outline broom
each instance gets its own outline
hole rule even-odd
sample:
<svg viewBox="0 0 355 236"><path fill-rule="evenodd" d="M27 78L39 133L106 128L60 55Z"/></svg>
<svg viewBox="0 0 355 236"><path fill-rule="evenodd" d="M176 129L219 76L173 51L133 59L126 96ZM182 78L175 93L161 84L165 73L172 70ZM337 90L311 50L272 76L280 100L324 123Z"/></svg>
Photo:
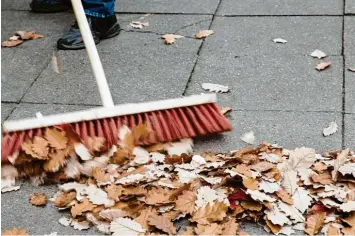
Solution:
<svg viewBox="0 0 355 236"><path fill-rule="evenodd" d="M88 137L104 137L108 146L118 143L118 132L121 126L125 125L132 129L134 127L138 125L143 124L153 131L147 138L139 143L145 145L172 141L180 139L232 130L229 122L220 112L219 108L216 103L216 94L205 94L173 99L142 103L132 104L114 105L101 62L85 15L81 0L72 0L73 7L98 86L101 98L103 104L103 108L92 109L85 111L74 112L31 119L27 119L16 121L5 121L3 125L2 154L2 162L8 162L8 157L20 150L26 138L32 138L36 136L42 136L46 127L56 127L60 128L66 125L70 125L74 130L86 144Z"/></svg>

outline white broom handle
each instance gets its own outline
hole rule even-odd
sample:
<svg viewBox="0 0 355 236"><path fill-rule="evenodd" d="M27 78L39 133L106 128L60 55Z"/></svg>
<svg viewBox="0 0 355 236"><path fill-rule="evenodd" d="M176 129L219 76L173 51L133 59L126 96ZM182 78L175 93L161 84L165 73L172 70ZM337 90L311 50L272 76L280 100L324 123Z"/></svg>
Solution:
<svg viewBox="0 0 355 236"><path fill-rule="evenodd" d="M110 107L114 107L114 104L112 98L106 78L96 47L87 19L85 15L84 9L82 5L82 0L71 0L74 11L80 30L92 67L96 80L100 94L102 102L104 107L108 108Z"/></svg>

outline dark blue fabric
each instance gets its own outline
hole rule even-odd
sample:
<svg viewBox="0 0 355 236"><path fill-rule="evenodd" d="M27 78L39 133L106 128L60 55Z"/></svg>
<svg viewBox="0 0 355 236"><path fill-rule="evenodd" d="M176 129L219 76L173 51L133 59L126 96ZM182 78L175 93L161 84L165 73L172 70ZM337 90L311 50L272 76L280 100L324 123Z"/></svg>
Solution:
<svg viewBox="0 0 355 236"><path fill-rule="evenodd" d="M85 11L86 14L90 16L102 18L105 18L113 15L114 14L115 4L115 0L82 0Z"/></svg>

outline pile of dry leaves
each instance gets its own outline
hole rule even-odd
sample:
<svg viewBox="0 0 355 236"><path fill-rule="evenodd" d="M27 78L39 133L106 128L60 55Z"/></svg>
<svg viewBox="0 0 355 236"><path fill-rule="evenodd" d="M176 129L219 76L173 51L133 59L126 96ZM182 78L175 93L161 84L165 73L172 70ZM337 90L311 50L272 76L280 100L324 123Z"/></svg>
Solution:
<svg viewBox="0 0 355 236"><path fill-rule="evenodd" d="M71 214L71 218L64 217L58 220L60 224L80 230L87 229L94 226L103 233L117 235L170 234L179 234L173 223L185 217L191 225L182 231L179 235L246 235L237 228L240 222L251 221L262 225L267 232L289 235L301 230L312 236L322 231L326 235L355 235L355 154L348 149L338 152L328 152L323 155L317 154L313 149L302 147L291 151L265 142L256 148L247 147L227 153L203 153L192 155L192 141L188 139L174 143L160 144L148 147L134 146L135 142L150 132L143 124L130 131L125 125L120 130L121 143L108 149L104 145L104 140L98 137L90 139L84 145L69 132L57 129L47 129L42 136L26 141L21 152L9 158L13 165L2 166L2 191L13 190L17 173L22 177L29 177L35 182L40 183L60 181L59 190L50 200L60 210L67 209ZM45 205L48 199L42 194L35 194L30 197L33 205Z"/></svg>

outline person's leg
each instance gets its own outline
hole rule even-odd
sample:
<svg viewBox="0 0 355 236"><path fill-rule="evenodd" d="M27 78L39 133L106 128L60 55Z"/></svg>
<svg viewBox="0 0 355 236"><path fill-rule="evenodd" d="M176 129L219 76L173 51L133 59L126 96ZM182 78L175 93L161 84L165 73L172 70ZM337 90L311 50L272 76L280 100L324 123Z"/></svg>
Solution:
<svg viewBox="0 0 355 236"><path fill-rule="evenodd" d="M115 0L83 0L83 4L86 15L96 44L100 42L100 39L105 39L113 37L119 34L120 28L114 13ZM63 50L73 50L86 48L85 47L77 24L75 23L71 28L69 32L62 37L62 38L58 40L57 47Z"/></svg>

